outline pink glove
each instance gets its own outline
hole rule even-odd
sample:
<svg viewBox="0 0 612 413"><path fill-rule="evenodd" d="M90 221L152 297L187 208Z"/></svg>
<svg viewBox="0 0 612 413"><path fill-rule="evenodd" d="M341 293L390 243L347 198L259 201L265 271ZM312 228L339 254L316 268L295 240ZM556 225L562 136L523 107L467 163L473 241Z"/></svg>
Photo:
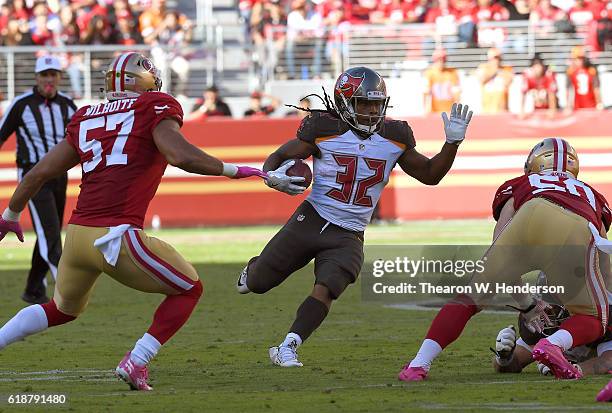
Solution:
<svg viewBox="0 0 612 413"><path fill-rule="evenodd" d="M18 221L8 221L0 217L0 241L5 237L7 233L11 232L15 233L20 242L24 242L23 232Z"/></svg>
<svg viewBox="0 0 612 413"><path fill-rule="evenodd" d="M251 167L245 166L238 166L238 170L236 174L231 178L236 179L240 179L249 177L253 176L257 176L263 178L263 179L267 179L267 174L259 169Z"/></svg>

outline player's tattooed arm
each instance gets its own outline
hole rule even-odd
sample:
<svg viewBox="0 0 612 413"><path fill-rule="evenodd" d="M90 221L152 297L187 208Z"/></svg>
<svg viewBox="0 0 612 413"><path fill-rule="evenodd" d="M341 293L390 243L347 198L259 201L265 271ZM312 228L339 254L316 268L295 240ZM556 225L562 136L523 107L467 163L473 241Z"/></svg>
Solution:
<svg viewBox="0 0 612 413"><path fill-rule="evenodd" d="M317 152L316 146L308 142L299 139L295 139L285 143L269 156L264 163L262 171L267 172L275 170L286 160L291 159L306 159Z"/></svg>
<svg viewBox="0 0 612 413"><path fill-rule="evenodd" d="M14 193L9 203L9 209L15 212L20 212L24 210L28 202L39 190L45 182L64 173L79 163L80 159L79 155L73 146L71 146L65 139L52 148L23 178Z"/></svg>
<svg viewBox="0 0 612 413"><path fill-rule="evenodd" d="M439 153L430 159L420 153L413 148L408 148L398 160L398 164L405 173L413 177L419 181L427 185L437 185L450 169L454 161L458 147L454 144L445 143Z"/></svg>

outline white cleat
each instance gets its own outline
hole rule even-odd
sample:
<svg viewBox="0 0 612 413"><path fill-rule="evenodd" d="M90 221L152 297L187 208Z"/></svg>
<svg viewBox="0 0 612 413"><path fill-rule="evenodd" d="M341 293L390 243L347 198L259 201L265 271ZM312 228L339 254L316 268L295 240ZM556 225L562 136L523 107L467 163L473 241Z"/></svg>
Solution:
<svg viewBox="0 0 612 413"><path fill-rule="evenodd" d="M283 367L302 367L303 365L297 358L297 352L295 346L280 346L269 348L269 354L271 362L275 365Z"/></svg>
<svg viewBox="0 0 612 413"><path fill-rule="evenodd" d="M248 288L246 283L247 277L247 272L248 264L242 271L240 274L238 279L236 283L236 287L237 291L241 294L246 294L250 292L249 288Z"/></svg>

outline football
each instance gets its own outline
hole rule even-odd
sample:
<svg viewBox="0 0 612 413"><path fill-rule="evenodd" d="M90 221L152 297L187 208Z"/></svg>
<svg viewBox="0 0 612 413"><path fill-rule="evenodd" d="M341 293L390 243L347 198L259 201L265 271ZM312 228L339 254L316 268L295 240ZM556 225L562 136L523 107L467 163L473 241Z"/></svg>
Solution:
<svg viewBox="0 0 612 413"><path fill-rule="evenodd" d="M286 176L300 176L305 178L305 181L296 183L297 185L302 186L308 188L312 181L312 172L309 166L304 162L300 159L293 159L296 163L286 171ZM293 161L289 160L288 162Z"/></svg>

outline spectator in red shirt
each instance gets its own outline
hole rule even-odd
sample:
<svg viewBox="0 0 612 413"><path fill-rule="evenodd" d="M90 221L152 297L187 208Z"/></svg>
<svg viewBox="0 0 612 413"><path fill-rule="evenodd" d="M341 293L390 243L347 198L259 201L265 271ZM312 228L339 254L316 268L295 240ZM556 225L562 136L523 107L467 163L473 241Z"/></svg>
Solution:
<svg viewBox="0 0 612 413"><path fill-rule="evenodd" d="M567 75L567 104L566 111L570 112L574 109L603 109L603 105L601 101L600 88L598 73L596 67L592 65L586 55L584 48L580 46L577 46L572 49L571 56L571 61L566 73Z"/></svg>
<svg viewBox="0 0 612 413"><path fill-rule="evenodd" d="M530 23L538 28L538 32L543 33L555 32L554 24L558 21L564 20L567 17L564 11L551 4L551 0L540 0L537 7L530 13Z"/></svg>
<svg viewBox="0 0 612 413"><path fill-rule="evenodd" d="M491 0L478 0L477 6L473 8L471 12L474 22L478 25L484 22L500 21L504 21L508 20L510 15L507 9L503 7L498 3L493 4ZM504 28L496 27L483 27L479 26L478 33L478 40L479 46L502 46L505 40L506 34Z"/></svg>
<svg viewBox="0 0 612 413"><path fill-rule="evenodd" d="M519 116L522 119L526 117L525 108L526 96L531 95L533 99L534 110L548 110L548 115L552 118L556 114L557 106L557 98L556 94L558 89L554 72L548 71L548 67L540 57L536 55L532 60L529 68L524 71L522 76L523 78L521 101Z"/></svg>
<svg viewBox="0 0 612 413"><path fill-rule="evenodd" d="M17 20L22 19L29 20L31 15L30 11L28 9L24 0L13 0L12 7L12 17L11 15L12 20Z"/></svg>
<svg viewBox="0 0 612 413"><path fill-rule="evenodd" d="M249 108L244 113L244 117L266 117L275 111L280 105L280 101L275 97L258 91L254 91L250 96L250 104ZM270 105L262 105L262 99L267 97L270 101Z"/></svg>
<svg viewBox="0 0 612 413"><path fill-rule="evenodd" d="M8 24L12 17L11 9L7 3L0 5L0 45L2 45L3 41L7 34L8 30Z"/></svg>

